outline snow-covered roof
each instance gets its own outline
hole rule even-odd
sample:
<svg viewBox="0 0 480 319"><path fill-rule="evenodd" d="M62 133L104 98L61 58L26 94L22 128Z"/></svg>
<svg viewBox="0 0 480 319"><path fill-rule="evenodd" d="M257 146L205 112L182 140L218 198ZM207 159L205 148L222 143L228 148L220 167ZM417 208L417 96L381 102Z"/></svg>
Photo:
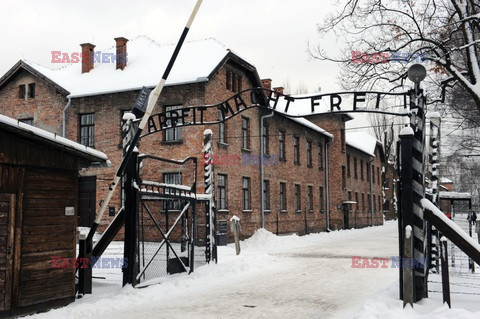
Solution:
<svg viewBox="0 0 480 319"><path fill-rule="evenodd" d="M333 138L333 135L317 125L303 117L289 117L283 112L277 111L279 110L274 110L275 112L276 113L281 115L308 128L320 133L330 138Z"/></svg>
<svg viewBox="0 0 480 319"><path fill-rule="evenodd" d="M371 156L375 157L375 148L379 143L376 138L369 134L365 132L346 132L346 144L363 152Z"/></svg>
<svg viewBox="0 0 480 319"><path fill-rule="evenodd" d="M65 138L58 135L36 127L27 124L11 118L0 114L0 125L20 130L24 132L32 134L37 137L50 141L72 150L78 151L84 154L92 156L99 160L108 161L107 157L104 153L94 149L75 142Z"/></svg>
<svg viewBox="0 0 480 319"><path fill-rule="evenodd" d="M439 185L439 188L445 190L445 191L449 191L450 190L446 187L442 185Z"/></svg>
<svg viewBox="0 0 480 319"><path fill-rule="evenodd" d="M127 42L127 64L124 70L116 69L116 63L94 63L94 69L87 73L81 73L82 62L68 65L60 69L53 70L29 61L24 62L70 93L69 98L117 92L139 89L144 86L153 87L158 84L174 49L175 45L161 45L146 36L139 36ZM165 85L172 85L207 81L211 74L230 51L225 45L212 38L184 43ZM116 53L116 47L113 46L105 50L99 50L103 53Z"/></svg>
<svg viewBox="0 0 480 319"><path fill-rule="evenodd" d="M442 199L471 199L471 194L467 192L450 192L443 191L439 192L439 197Z"/></svg>
<svg viewBox="0 0 480 319"><path fill-rule="evenodd" d="M440 179L440 183L453 183L453 181L447 178L443 177L441 178Z"/></svg>

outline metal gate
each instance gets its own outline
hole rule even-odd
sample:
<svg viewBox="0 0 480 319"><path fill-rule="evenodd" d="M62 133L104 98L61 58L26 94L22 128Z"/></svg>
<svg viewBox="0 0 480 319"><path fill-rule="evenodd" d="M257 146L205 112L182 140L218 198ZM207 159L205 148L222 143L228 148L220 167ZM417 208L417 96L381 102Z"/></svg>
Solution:
<svg viewBox="0 0 480 319"><path fill-rule="evenodd" d="M139 287L159 282L163 276L183 272L192 273L195 267L205 263L205 258L202 254L202 248L194 244L198 242L196 209L197 195L196 185L197 165L197 158L190 157L182 161L173 160L147 155L140 155L138 159L137 177L134 187L137 193L137 211L138 215L136 260L134 286Z"/></svg>

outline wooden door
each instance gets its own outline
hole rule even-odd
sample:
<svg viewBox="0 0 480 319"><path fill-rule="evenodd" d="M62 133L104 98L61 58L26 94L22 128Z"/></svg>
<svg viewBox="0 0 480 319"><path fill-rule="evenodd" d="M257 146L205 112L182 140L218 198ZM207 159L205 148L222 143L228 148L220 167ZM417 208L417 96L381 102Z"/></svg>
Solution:
<svg viewBox="0 0 480 319"><path fill-rule="evenodd" d="M96 198L96 176L92 177L83 177L79 178L78 210L79 222L78 226L91 227L95 219L96 209L96 204L95 206Z"/></svg>
<svg viewBox="0 0 480 319"><path fill-rule="evenodd" d="M9 310L11 307L11 302L13 273L13 258L14 236L15 197L15 195L13 194L0 193L0 310Z"/></svg>

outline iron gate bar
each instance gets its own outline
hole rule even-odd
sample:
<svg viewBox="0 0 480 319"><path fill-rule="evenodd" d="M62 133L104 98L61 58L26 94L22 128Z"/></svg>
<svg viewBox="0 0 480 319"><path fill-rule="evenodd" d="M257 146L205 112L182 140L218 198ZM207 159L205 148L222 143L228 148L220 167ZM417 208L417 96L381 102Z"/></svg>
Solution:
<svg viewBox="0 0 480 319"><path fill-rule="evenodd" d="M166 243L169 248L170 246L170 248L176 257L180 262L185 271L187 272L188 270L176 253L172 246L170 244L168 240L168 238L178 222L182 216L188 209L190 205L189 201L182 210L181 212L172 226L169 230L165 236L165 234L161 229L148 208L142 200L142 203L144 207L145 208L157 227L161 234L164 238L161 243L159 247L150 260L146 266L144 266L143 270L139 272L139 273L136 278L138 280L144 273L151 263L163 246Z"/></svg>

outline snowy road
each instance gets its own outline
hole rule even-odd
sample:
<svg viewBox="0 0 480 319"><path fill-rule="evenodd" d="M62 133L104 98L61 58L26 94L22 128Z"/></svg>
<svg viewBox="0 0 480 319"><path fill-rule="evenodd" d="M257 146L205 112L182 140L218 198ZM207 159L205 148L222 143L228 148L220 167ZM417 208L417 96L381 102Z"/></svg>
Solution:
<svg viewBox="0 0 480 319"><path fill-rule="evenodd" d="M390 257L398 254L396 228L396 223L389 223L384 226L365 229L316 234L302 237L294 236L277 237L265 231L260 231L252 238L242 243L242 253L235 257L233 246L220 247L218 264L199 268L191 276L177 275L169 277L161 284L142 289L125 288L120 290L118 284L109 292L88 296L67 307L36 316L40 318L83 318L88 317L119 318L353 318L366 300L378 291L392 285L398 279L398 268L352 268L351 256L374 257ZM107 284L100 282L96 283L97 289ZM102 290L109 291L104 286Z"/></svg>

